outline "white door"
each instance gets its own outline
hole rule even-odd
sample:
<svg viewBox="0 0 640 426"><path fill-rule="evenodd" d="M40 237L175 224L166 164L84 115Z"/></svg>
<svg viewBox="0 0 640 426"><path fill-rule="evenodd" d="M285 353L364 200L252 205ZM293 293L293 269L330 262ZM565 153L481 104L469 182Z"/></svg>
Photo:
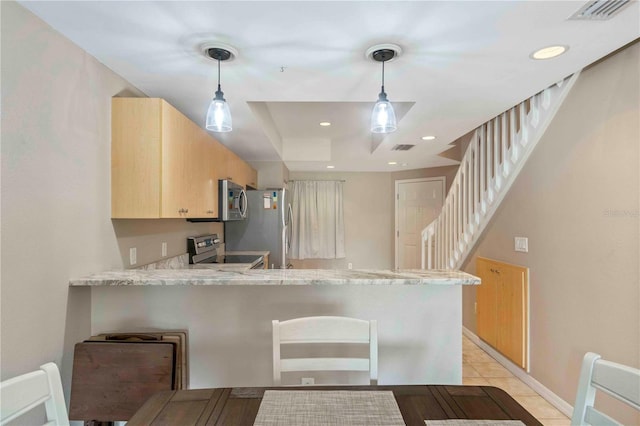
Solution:
<svg viewBox="0 0 640 426"><path fill-rule="evenodd" d="M445 177L403 180L396 181L396 248L395 267L401 269L419 269L421 265L421 231L439 215L443 204L445 185Z"/></svg>

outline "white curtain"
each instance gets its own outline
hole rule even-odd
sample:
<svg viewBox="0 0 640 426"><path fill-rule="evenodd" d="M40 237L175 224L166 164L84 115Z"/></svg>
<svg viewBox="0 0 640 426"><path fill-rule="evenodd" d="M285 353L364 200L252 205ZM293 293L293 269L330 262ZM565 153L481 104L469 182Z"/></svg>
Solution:
<svg viewBox="0 0 640 426"><path fill-rule="evenodd" d="M343 183L338 181L292 181L292 207L294 215L291 248L291 258L296 259L305 259L309 258L324 259L345 258L344 237Z"/></svg>

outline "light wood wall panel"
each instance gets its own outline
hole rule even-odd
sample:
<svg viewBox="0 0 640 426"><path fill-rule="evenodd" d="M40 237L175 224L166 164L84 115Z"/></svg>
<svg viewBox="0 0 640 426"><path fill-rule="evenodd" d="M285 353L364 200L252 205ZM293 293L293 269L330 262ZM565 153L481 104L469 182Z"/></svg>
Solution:
<svg viewBox="0 0 640 426"><path fill-rule="evenodd" d="M529 272L528 268L479 257L476 262L476 275L482 279L482 284L478 286L476 295L477 311L477 328L478 336L522 368L529 371Z"/></svg>

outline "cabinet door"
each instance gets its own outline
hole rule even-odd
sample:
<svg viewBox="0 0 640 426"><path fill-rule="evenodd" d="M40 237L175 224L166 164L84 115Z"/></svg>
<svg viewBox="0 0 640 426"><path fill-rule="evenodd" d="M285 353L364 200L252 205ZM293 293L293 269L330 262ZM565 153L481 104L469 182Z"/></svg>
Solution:
<svg viewBox="0 0 640 426"><path fill-rule="evenodd" d="M476 264L476 274L482 279L482 284L477 287L476 295L477 311L477 332L478 336L512 361L521 367L528 370L528 352L529 338L528 305L529 272L527 268L482 258L478 258Z"/></svg>
<svg viewBox="0 0 640 426"><path fill-rule="evenodd" d="M112 119L111 174L112 218L160 218L161 182L162 131L161 120L161 100L149 98L112 98Z"/></svg>
<svg viewBox="0 0 640 426"><path fill-rule="evenodd" d="M199 218L216 217L217 213L217 179L212 175L213 165L213 156L212 147L214 142L205 131L194 123L191 123L193 128L191 132L193 141L191 165L192 182L187 190L189 198L188 205L194 208L189 207L185 217Z"/></svg>
<svg viewBox="0 0 640 426"><path fill-rule="evenodd" d="M186 217L187 213L196 208L193 204L194 192L193 186L195 165L193 161L196 156L197 143L189 136L193 136L193 129L189 120L169 104L163 101L162 126L162 200L161 217L166 218L175 218Z"/></svg>
<svg viewBox="0 0 640 426"><path fill-rule="evenodd" d="M476 308L477 312L476 316L478 337L485 341L493 347L497 347L497 307L496 303L497 297L497 286L495 274L491 272L492 266L484 259L478 258L476 262L476 275L481 278L481 284L476 287Z"/></svg>
<svg viewBox="0 0 640 426"><path fill-rule="evenodd" d="M509 268L497 268L499 279L499 289L497 293L498 318L497 329L497 349L502 353L521 367L526 368L527 340L527 290L528 272L525 268L511 267Z"/></svg>
<svg viewBox="0 0 640 426"><path fill-rule="evenodd" d="M231 151L219 142L216 139L216 146L214 149L214 155L216 156L214 160L215 168L215 172L217 179L222 180L227 179L232 180L230 176L229 169L229 163L230 159Z"/></svg>
<svg viewBox="0 0 640 426"><path fill-rule="evenodd" d="M246 186L246 178L242 160L234 153L232 151L228 151L227 156L227 177L234 182L242 186Z"/></svg>
<svg viewBox="0 0 640 426"><path fill-rule="evenodd" d="M246 186L255 189L257 189L257 171L251 167L248 163L244 163L246 164Z"/></svg>

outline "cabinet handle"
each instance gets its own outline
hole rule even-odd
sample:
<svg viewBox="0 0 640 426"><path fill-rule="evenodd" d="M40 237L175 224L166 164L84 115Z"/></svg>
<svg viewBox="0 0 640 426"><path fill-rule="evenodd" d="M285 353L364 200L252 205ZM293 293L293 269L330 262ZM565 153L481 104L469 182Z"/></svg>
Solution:
<svg viewBox="0 0 640 426"><path fill-rule="evenodd" d="M208 210L207 213L208 214L213 214L213 211L212 210Z"/></svg>
<svg viewBox="0 0 640 426"><path fill-rule="evenodd" d="M500 274L500 270L496 269L491 269L489 270L493 273Z"/></svg>
<svg viewBox="0 0 640 426"><path fill-rule="evenodd" d="M181 214L184 213L184 209L182 208L177 211Z"/></svg>
<svg viewBox="0 0 640 426"><path fill-rule="evenodd" d="M188 213L189 211L189 209L185 209L185 211L183 212Z"/></svg>

